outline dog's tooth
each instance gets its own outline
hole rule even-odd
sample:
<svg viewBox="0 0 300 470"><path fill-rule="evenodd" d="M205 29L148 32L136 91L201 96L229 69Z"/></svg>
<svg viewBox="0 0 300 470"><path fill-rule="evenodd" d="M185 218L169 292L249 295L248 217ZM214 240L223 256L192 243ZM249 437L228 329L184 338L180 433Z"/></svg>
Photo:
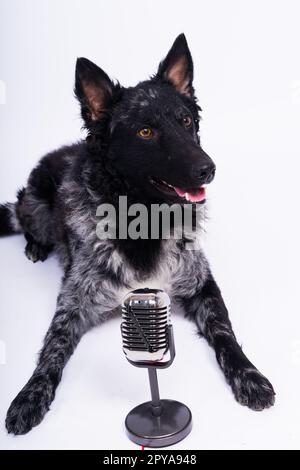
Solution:
<svg viewBox="0 0 300 470"><path fill-rule="evenodd" d="M185 194L185 198L188 202L190 199L189 198L189 194L187 191Z"/></svg>

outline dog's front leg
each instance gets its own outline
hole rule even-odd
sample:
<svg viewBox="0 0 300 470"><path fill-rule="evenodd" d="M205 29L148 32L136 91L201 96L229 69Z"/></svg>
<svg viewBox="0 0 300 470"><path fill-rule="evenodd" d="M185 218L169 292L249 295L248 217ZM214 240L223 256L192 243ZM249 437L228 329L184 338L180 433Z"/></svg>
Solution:
<svg viewBox="0 0 300 470"><path fill-rule="evenodd" d="M237 342L229 318L227 310L218 287L212 276L209 275L202 288L189 298L185 297L181 299L187 314L195 321L200 334L204 336L210 345L214 348L218 362L225 376L233 391L235 397L238 402L254 410L261 410L274 405L275 393L271 384L257 369L248 359Z"/></svg>
<svg viewBox="0 0 300 470"><path fill-rule="evenodd" d="M56 389L60 381L64 367L85 332L101 320L101 315L105 310L105 304L94 303L92 298L89 303L89 296L84 294L76 284L70 278L66 278L64 282L58 299L56 312L45 338L43 347L40 353L37 366L31 378L12 402L7 413L6 426L8 432L15 434L25 434L33 427L39 424L48 410L54 398Z"/></svg>

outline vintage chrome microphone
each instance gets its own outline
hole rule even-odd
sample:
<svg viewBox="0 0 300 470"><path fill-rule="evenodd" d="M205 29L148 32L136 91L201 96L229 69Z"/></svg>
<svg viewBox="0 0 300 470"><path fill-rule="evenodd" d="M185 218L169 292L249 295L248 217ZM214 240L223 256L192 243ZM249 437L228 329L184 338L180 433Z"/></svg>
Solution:
<svg viewBox="0 0 300 470"><path fill-rule="evenodd" d="M174 444L187 436L192 429L192 416L188 407L181 403L173 400L160 399L157 377L157 369L171 366L175 356L175 351L172 326L170 320L170 300L167 294L162 290L145 288L132 291L127 294L122 305L122 320L121 328L123 343L123 350L128 361L134 366L148 368L152 401L142 403L129 412L125 420L125 425L128 437L137 444L149 447L161 447Z"/></svg>

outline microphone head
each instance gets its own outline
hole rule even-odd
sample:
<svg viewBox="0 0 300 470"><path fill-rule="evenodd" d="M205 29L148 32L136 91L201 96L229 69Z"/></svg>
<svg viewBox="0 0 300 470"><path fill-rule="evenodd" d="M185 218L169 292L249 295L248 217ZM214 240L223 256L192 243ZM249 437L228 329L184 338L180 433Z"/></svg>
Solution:
<svg viewBox="0 0 300 470"><path fill-rule="evenodd" d="M169 334L168 330L170 325L170 300L168 295L162 290L145 288L132 291L125 296L122 307L122 323L121 328L123 343L123 350L128 360L132 363L144 363L150 365L164 360L169 349Z"/></svg>

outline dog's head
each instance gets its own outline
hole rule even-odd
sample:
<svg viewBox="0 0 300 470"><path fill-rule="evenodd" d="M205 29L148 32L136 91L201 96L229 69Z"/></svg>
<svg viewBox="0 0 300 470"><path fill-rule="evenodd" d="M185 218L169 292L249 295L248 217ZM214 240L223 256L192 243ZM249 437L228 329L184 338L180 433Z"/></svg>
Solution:
<svg viewBox="0 0 300 470"><path fill-rule="evenodd" d="M124 88L112 82L105 72L87 59L81 58L77 60L75 92L81 104L81 112L90 136L93 140L102 139L104 127L108 146L106 153L118 173L149 198L166 202L205 202L205 185L211 182L215 173L215 165L201 147L198 135L199 127L199 107L196 103L193 86L193 61L185 37L182 33L177 38L165 59L160 63L157 74L149 80L139 83L136 87Z"/></svg>

